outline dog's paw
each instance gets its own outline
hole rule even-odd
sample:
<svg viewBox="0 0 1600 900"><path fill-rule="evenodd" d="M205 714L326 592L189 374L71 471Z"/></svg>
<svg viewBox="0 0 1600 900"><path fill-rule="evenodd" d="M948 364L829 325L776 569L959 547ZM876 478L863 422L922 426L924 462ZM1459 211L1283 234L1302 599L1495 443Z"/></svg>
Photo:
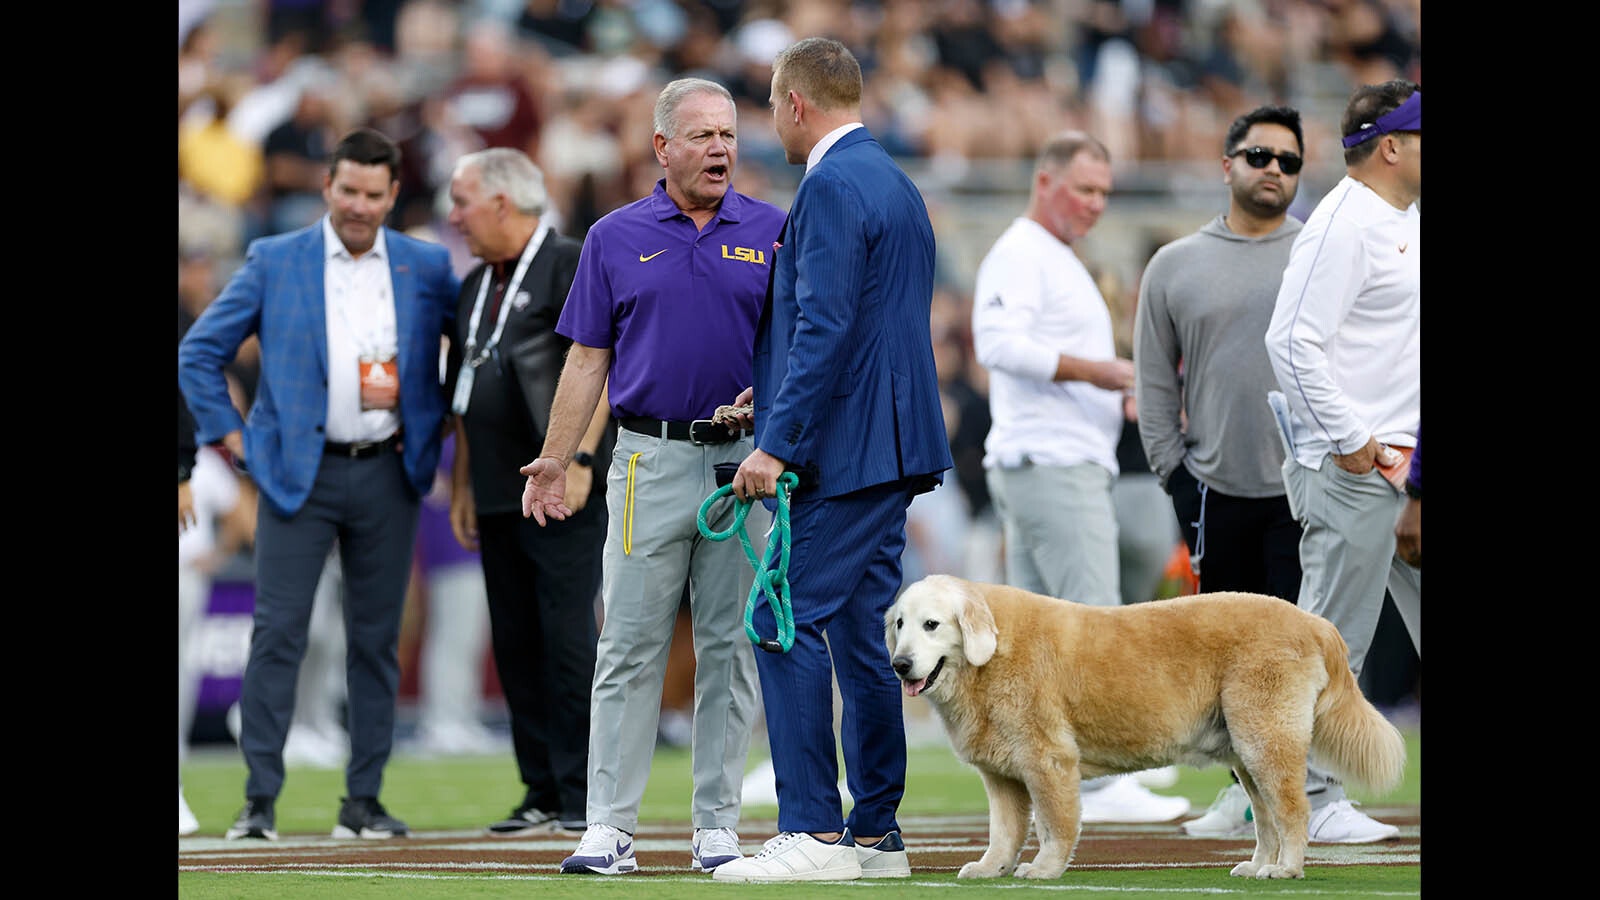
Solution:
<svg viewBox="0 0 1600 900"><path fill-rule="evenodd" d="M1274 864L1262 865L1253 876L1258 879L1298 879L1304 877L1303 870L1290 868L1285 866Z"/></svg>
<svg viewBox="0 0 1600 900"><path fill-rule="evenodd" d="M1260 867L1252 861L1247 861L1238 864L1230 871L1230 875L1234 877L1255 877Z"/></svg>
<svg viewBox="0 0 1600 900"><path fill-rule="evenodd" d="M1014 874L1016 878L1037 879L1051 879L1058 878L1064 871L1066 866L1043 866L1036 863L1022 863L1017 868Z"/></svg>
<svg viewBox="0 0 1600 900"><path fill-rule="evenodd" d="M958 878L996 878L1007 874L1004 870L984 864L982 859L964 864L958 873Z"/></svg>

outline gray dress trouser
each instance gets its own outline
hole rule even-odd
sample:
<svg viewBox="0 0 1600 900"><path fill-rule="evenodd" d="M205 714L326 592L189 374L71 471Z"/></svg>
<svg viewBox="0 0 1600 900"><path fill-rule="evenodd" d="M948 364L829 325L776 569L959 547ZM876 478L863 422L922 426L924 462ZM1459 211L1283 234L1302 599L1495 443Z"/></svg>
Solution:
<svg viewBox="0 0 1600 900"><path fill-rule="evenodd" d="M656 742L661 697L676 616L686 579L691 586L690 606L696 658L691 752L694 787L691 806L693 828L737 827L744 769L760 698L753 653L758 652L745 634L742 615L755 575L737 536L717 542L700 535L696 519L701 505L716 488L714 464L741 461L754 449L749 436L729 443L700 445L641 434L622 428L607 477L608 529L604 551L602 591L604 612L592 688L587 819L634 833ZM744 527L760 560L772 515L760 504L752 504ZM707 527L720 532L732 527L737 500L723 495L707 514Z"/></svg>

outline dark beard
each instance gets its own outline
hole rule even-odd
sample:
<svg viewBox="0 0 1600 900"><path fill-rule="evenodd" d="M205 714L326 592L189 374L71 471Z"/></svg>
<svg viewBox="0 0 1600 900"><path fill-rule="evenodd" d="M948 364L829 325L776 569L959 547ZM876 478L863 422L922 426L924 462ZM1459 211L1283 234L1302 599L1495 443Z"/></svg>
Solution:
<svg viewBox="0 0 1600 900"><path fill-rule="evenodd" d="M1261 219L1268 219L1284 214L1292 203L1293 195L1282 191L1275 202L1263 202L1257 199L1253 193L1235 195L1235 201L1241 210L1253 217Z"/></svg>

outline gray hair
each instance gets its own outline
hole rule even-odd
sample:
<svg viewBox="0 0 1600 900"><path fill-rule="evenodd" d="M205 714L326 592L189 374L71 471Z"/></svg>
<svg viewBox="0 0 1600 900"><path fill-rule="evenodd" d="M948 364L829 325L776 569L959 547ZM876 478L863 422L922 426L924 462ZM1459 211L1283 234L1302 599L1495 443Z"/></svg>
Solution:
<svg viewBox="0 0 1600 900"><path fill-rule="evenodd" d="M1110 163L1110 154L1105 145L1091 135L1079 130L1066 130L1051 136L1040 150L1035 162L1035 171L1047 170L1058 171L1070 165L1078 154L1085 153L1103 162Z"/></svg>
<svg viewBox="0 0 1600 900"><path fill-rule="evenodd" d="M722 85L703 78L688 77L674 80L664 87L658 96L654 109L653 130L670 139L676 135L679 127L678 110L683 101L694 94L709 93L723 98L733 107L734 101L728 89Z"/></svg>
<svg viewBox="0 0 1600 900"><path fill-rule="evenodd" d="M523 151L506 147L492 147L463 155L456 163L454 173L457 177L469 168L477 168L484 193L491 195L504 193L519 211L528 216L541 216L546 209L548 198L542 171Z"/></svg>

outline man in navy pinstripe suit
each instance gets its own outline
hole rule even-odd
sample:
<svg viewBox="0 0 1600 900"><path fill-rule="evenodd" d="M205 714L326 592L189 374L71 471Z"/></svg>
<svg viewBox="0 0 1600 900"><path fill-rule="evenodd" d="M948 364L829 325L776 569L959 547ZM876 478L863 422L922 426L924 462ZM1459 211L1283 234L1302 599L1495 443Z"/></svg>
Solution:
<svg viewBox="0 0 1600 900"><path fill-rule="evenodd" d="M756 652L779 803L779 832L758 855L720 865L713 879L748 883L908 876L910 871L896 816L904 788L906 756L900 692L883 639L883 617L901 586L907 508L915 495L934 488L953 464L939 400L929 322L935 258L932 225L920 192L860 123L861 73L849 49L831 39L807 38L782 51L774 63L771 99L776 130L791 164L807 164L774 258L771 296L758 321L752 391L756 450L743 461L731 485L739 498L773 498L779 476L789 469L802 477L792 499L788 579L794 618L794 644L786 653ZM843 753L853 808L843 817L833 728L832 681L836 672L843 702ZM763 634L777 633L769 606L762 605L754 622Z"/></svg>

